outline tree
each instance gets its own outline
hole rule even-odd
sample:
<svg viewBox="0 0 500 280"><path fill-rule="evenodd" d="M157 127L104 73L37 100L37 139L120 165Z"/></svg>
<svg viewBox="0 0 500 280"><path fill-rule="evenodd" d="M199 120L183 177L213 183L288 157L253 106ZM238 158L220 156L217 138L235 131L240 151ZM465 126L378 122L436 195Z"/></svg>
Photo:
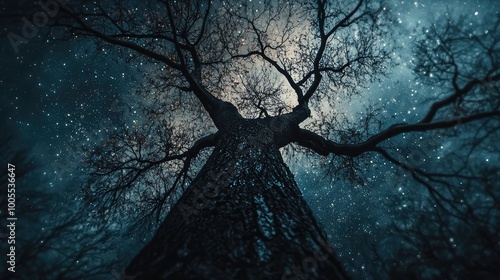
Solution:
<svg viewBox="0 0 500 280"><path fill-rule="evenodd" d="M38 171L39 166L36 161L30 158L30 150L14 147L14 143L19 144L18 138L13 136L5 136L0 138L0 154L6 163L13 166L15 190L13 213L15 218L14 242L9 243L5 242L5 249L15 246L13 263L9 263L10 257L3 258L7 265L2 266L1 279L77 279L109 276L112 263L105 253L110 247L113 232L108 227L93 225L87 229L90 218L75 211L74 199L67 203L67 197L47 188L48 184L44 184ZM7 193L0 195L0 203L3 209L8 209L8 198ZM5 168L0 174L0 179L7 183L10 172ZM0 217L5 221L10 215L9 211L2 211ZM8 240L9 233L2 237ZM7 270L12 266L14 271Z"/></svg>
<svg viewBox="0 0 500 280"><path fill-rule="evenodd" d="M407 190L413 190L405 199L401 199L401 194L393 194L389 202L392 209L399 209L400 214L395 216L391 226L392 234L379 244L370 244L377 258L370 273L374 276L385 275L394 279L431 279L435 278L450 279L471 279L475 277L482 279L493 279L497 278L500 259L499 251L498 220L500 216L500 194L496 183L500 174L497 161L491 165L477 164L485 159L474 161L467 159L457 164L457 160L475 156L470 154L471 145L476 147L476 155L485 155L488 161L491 150L498 155L498 146L492 143L496 137L486 139L482 137L462 137L460 144L453 147L449 153L445 154L440 163L431 163L429 169L440 170L439 164L450 172L444 176L420 170L431 183L432 192L420 193L415 191L415 186L410 184ZM499 134L498 130L489 132L495 135ZM490 130L485 128L482 133Z"/></svg>
<svg viewBox="0 0 500 280"><path fill-rule="evenodd" d="M381 77L391 64L390 29L392 21L384 5L373 1L320 1L263 1L256 3L230 3L214 1L145 1L139 5L125 1L113 2L74 3L59 7L60 11L52 24L52 36L68 39L94 39L103 52L117 51L117 56L144 70L139 102L143 114L133 116L133 125L110 133L109 139L90 151L86 161L92 171L84 190L89 202L104 218L116 215L126 215L139 222L161 221L161 225L149 244L132 260L125 273L140 278L168 278L197 279L201 278L336 279L348 278L311 211L304 200L279 150L298 152L315 153L328 158L323 164L330 172L343 174L360 184L359 160L374 153L407 171L433 195L439 195L432 184L436 177L461 176L456 174L428 173L395 156L387 142L403 134L448 129L454 132L464 125L476 124L494 130L498 128L498 83L500 79L498 55L498 17L489 33L468 32L452 24L437 29L417 44L416 72L426 81L442 91L430 105L424 117L418 122L387 125L377 118L377 110L368 106L366 116L358 123L344 122L338 111L343 99L357 97L372 82ZM478 52L472 61L469 54L471 48Z"/></svg>
<svg viewBox="0 0 500 280"><path fill-rule="evenodd" d="M378 258L372 264L370 276L396 279L473 279L494 279L498 276L499 250L498 221L500 214L498 179L500 167L498 163L499 146L495 142L500 133L498 119L492 118L484 121L472 122L449 129L437 130L420 142L416 150L406 152L411 159L394 159L403 170L407 170L417 180L413 182L398 182L399 191L390 195L388 202L392 209L399 209L389 230L392 234L381 242L370 246ZM489 76L497 71L493 69L498 63L498 35L488 36L488 33L498 34L498 17L486 19L481 32L470 18L462 17L453 22L446 18L437 22L435 26L424 30L422 40L416 45L417 63L416 71L422 75L419 80L441 89L459 88L478 76ZM486 110L498 110L498 83L483 83L481 86L460 97L446 113L453 116ZM428 192L419 192L416 184L422 184Z"/></svg>

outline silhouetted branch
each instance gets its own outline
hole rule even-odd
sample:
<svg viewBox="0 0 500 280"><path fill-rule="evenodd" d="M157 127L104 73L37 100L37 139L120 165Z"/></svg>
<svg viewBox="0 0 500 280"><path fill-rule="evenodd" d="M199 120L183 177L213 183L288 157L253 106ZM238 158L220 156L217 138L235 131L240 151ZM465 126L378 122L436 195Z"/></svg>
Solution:
<svg viewBox="0 0 500 280"><path fill-rule="evenodd" d="M212 134L199 139L186 151L171 155L171 137L167 135L163 141L167 141L163 147L156 147L154 143L149 143L145 135L150 135L151 131L144 135L136 133L115 134L100 147L90 152L86 162L94 168L85 188L88 199L103 213L107 213L108 208L117 211L124 211L133 205L141 205L135 209L140 209L139 214L141 219L154 214L159 221L168 198L173 198L180 187L184 187L192 161L203 149L215 145L217 134ZM164 156L159 159L160 149L163 149ZM175 174L173 178L168 173ZM178 141L183 141L181 137Z"/></svg>
<svg viewBox="0 0 500 280"><path fill-rule="evenodd" d="M455 118L454 119L428 123L402 124L395 125L371 137L365 141L357 144L342 144L326 139L315 133L305 129L301 129L295 141L300 145L310 148L319 154L325 156L331 153L338 155L357 156L363 153L375 150L378 144L379 144L386 140L404 133L435 130L448 128L478 120L496 117L500 117L500 111L493 111L495 112L490 112L473 115L465 117Z"/></svg>
<svg viewBox="0 0 500 280"><path fill-rule="evenodd" d="M188 35L183 33L191 30L182 30L182 38L178 37L179 30L177 30L174 16L171 12L171 3L164 2L171 36L158 33L142 33L145 31L129 30L125 30L119 20L115 19L108 13L107 13L99 2L98 7L100 13L78 12L65 7L61 7L61 10L67 17L60 15L59 20L53 25L69 29L70 33L87 36L93 36L113 45L121 46L163 63L170 68L180 72L190 86L190 89L200 101L208 112L212 115L220 108L222 101L212 95L201 83L201 67L202 63L198 54L196 47L204 33L207 17L210 11L210 4L205 11L201 22L202 27L194 43L189 42ZM168 43L167 48L173 48L175 50L175 55L164 54L165 49L160 49L156 46L146 47L138 44L146 39L154 41L161 40ZM114 26L116 31L110 33L106 32L106 25ZM188 20L193 20L193 24L197 24L199 19L198 16ZM99 18L103 20L101 26L95 21ZM188 63L188 59L193 62L193 70ZM185 51L191 56L185 58ZM130 40L132 39L138 40L137 43ZM68 17L75 22L68 21ZM151 45L147 41L146 46ZM181 42L183 38L186 42Z"/></svg>

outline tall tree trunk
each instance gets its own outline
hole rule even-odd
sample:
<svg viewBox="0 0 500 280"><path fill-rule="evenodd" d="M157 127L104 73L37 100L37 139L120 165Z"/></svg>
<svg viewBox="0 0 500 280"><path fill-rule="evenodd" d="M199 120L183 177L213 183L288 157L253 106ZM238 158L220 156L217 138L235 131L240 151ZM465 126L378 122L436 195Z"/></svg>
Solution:
<svg viewBox="0 0 500 280"><path fill-rule="evenodd" d="M262 120L245 120L241 119L219 131L220 136L212 154L194 181L172 209L152 240L133 260L126 269L126 274L137 276L133 279L323 279L344 279L348 278L334 255L333 251L296 184L278 149L276 136L270 129L268 123Z"/></svg>

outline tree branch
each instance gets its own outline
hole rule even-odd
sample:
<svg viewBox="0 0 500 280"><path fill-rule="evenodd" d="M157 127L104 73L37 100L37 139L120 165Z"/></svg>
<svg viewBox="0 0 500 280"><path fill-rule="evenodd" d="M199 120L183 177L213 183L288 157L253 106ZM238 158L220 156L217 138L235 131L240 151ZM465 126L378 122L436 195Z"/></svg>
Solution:
<svg viewBox="0 0 500 280"><path fill-rule="evenodd" d="M333 27L330 31L325 31L325 21L326 17L325 10L325 5L326 3L321 0L318 0L318 20L320 36L320 45L316 54L313 65L313 69L314 77L313 81L311 85L306 92L303 97L299 97L299 105L307 104L310 99L314 93L317 89L322 79L320 67L320 63L326 48L329 37L336 32L339 28L349 26L353 21L349 22L352 16L359 10L361 6L364 1L360 0L350 13L348 14ZM364 13L356 19L358 19L365 15Z"/></svg>
<svg viewBox="0 0 500 280"><path fill-rule="evenodd" d="M151 213L156 212L158 218L167 198L178 188L179 182L183 181L190 167L191 161L204 149L208 147L214 146L218 138L218 134L216 133L204 137L198 140L186 151L182 153L174 155L168 155L168 151L166 151L166 156L158 160L152 160L142 159L139 152L133 154L131 158L125 161L116 160L116 158L126 157L131 151L140 150L141 142L136 143L135 147L124 147L127 145L126 140L119 140L113 141L108 145L104 145L107 150L99 149L94 149L88 161L95 171L90 174L90 178L86 185L87 197L96 202L96 206L100 206L102 210L109 208L118 208L128 201L121 201L121 197L137 192L147 196L153 201L155 192L160 196L146 212ZM159 191L159 184L162 179L160 175L165 172L161 164L182 159L182 168L176 172L175 178L171 184L163 190ZM144 194L151 191L154 194ZM153 154L158 153L153 150ZM177 165L171 165L172 168ZM132 140L136 138L132 136Z"/></svg>
<svg viewBox="0 0 500 280"><path fill-rule="evenodd" d="M77 14L62 6L61 10L75 20L81 28L81 30L85 31L101 39L106 42L111 44L121 46L133 50L137 52L153 59L164 63L168 66L172 68L177 70L181 70L181 65L171 60L165 56L161 55L157 53L142 47L134 43L122 40L117 39L113 37L98 31L94 29L85 23Z"/></svg>
<svg viewBox="0 0 500 280"><path fill-rule="evenodd" d="M496 117L500 117L500 111L494 111L492 112L481 113L465 117L456 118L437 122L429 123L401 124L391 126L391 127L375 135L363 142L355 144L340 144L324 138L321 136L315 133L305 129L300 129L300 132L295 140L299 145L309 148L321 155L325 156L331 153L336 155L357 156L369 151L374 151L379 143L401 134L410 132L425 131L448 128L463 124L482 119Z"/></svg>
<svg viewBox="0 0 500 280"><path fill-rule="evenodd" d="M214 96L203 87L200 80L201 74L196 75L196 79L191 73L181 50L187 50L193 56L192 58L195 64L195 71L200 72L201 63L194 46L188 43L184 44L179 41L176 33L174 21L169 4L165 3L172 28L173 38L167 36L158 34L137 34L126 32L121 28L118 28L120 33L114 34L106 34L90 26L81 18L80 14L72 11L65 7L61 7L61 11L68 15L78 24L78 29L98 38L108 43L130 49L155 60L165 63L169 67L182 73L191 87L192 91L212 117L215 112L221 107L222 101ZM148 38L165 40L170 43L175 47L179 63L165 56L137 44L123 39L124 38L132 38L141 39ZM117 27L117 22L111 19L111 23ZM65 26L71 28L75 26L68 26L60 23L60 26ZM109 19L110 15L103 15L103 17ZM205 14L204 21L207 17Z"/></svg>
<svg viewBox="0 0 500 280"><path fill-rule="evenodd" d="M466 94L471 91L474 87L481 84L485 84L493 82L500 81L500 73L491 77L487 77L480 79L476 79L472 80L466 84L463 88L458 88L458 86L454 85L455 91L454 93L446 98L436 102L431 105L431 107L426 115L419 123L428 123L432 121L439 109L451 104L457 100L461 98Z"/></svg>

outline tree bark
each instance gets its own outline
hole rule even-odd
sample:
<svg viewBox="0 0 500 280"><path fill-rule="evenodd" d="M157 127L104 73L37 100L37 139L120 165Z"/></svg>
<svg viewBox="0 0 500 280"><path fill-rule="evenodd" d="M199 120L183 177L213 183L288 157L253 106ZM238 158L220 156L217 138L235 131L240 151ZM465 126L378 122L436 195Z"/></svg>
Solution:
<svg viewBox="0 0 500 280"><path fill-rule="evenodd" d="M297 186L292 174L282 159L276 140L279 136L275 135L265 120L250 120L240 119L229 123L219 131L220 135L213 152L190 187L186 190L167 216L150 243L135 257L126 269L126 273L140 279L326 279L344 279L349 278L336 258L325 234L318 224Z"/></svg>

